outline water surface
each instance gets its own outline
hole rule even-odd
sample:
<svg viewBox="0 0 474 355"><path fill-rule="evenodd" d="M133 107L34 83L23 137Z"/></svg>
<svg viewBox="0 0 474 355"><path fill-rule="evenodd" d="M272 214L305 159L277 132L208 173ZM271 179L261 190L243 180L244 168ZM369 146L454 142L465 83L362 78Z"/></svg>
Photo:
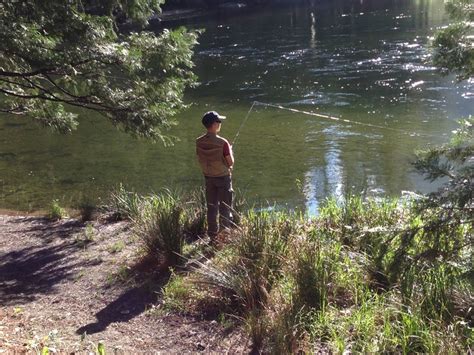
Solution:
<svg viewBox="0 0 474 355"><path fill-rule="evenodd" d="M305 207L311 212L316 211L321 201L330 196L342 197L349 193L398 196L404 191L429 191L434 188L414 172L410 164L414 157L413 150L446 141L458 118L472 113L474 82L453 83L453 77L440 75L429 62L428 37L446 21L442 0L366 2L352 6L331 2L325 6L295 6L189 23L192 27L205 29L195 55L196 69L201 85L187 93L186 100L194 105L179 115L180 124L171 132L181 139L174 147L168 148L133 139L112 129L109 123L91 112L82 112L79 130L70 136L59 136L21 119L1 118L0 127L0 208L32 209L45 208L54 197L69 205L86 198L106 197L109 191L120 182L140 192L156 191L165 186L188 188L200 186L202 180L194 155L194 139L203 131L199 119L206 110L214 109L229 116L221 134L232 140L253 101L275 103L300 110L317 112L405 131L401 132L332 121L262 106L255 106L234 147L236 159L234 182L253 201L264 201L292 207Z"/></svg>

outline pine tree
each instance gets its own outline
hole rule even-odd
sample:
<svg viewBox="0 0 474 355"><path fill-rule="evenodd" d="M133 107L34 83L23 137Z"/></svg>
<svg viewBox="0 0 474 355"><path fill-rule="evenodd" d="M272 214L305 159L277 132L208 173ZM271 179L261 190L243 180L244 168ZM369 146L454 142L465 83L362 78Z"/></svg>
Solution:
<svg viewBox="0 0 474 355"><path fill-rule="evenodd" d="M418 158L414 165L416 169L432 181L441 179L446 182L435 192L428 195L426 199L420 202L418 207L425 218L432 222L428 224L428 228L443 230L449 233L449 229L462 228L467 228L468 242L472 242L472 234L474 223L474 203L473 199L474 185L474 118L472 116L460 121L460 128L453 132L453 137L449 143L423 151L418 152ZM473 32L474 6L470 0L454 0L447 3L447 9L452 19L452 24L437 32L432 44L433 48L433 62L446 73L457 73L459 80L471 79L474 72L474 51Z"/></svg>
<svg viewBox="0 0 474 355"><path fill-rule="evenodd" d="M433 52L433 63L447 73L452 72L457 74L459 80L463 80L468 79L474 75L474 50L473 39L474 5L471 0L451 0L446 2L446 9L452 21L450 25L438 31L436 34L432 44Z"/></svg>

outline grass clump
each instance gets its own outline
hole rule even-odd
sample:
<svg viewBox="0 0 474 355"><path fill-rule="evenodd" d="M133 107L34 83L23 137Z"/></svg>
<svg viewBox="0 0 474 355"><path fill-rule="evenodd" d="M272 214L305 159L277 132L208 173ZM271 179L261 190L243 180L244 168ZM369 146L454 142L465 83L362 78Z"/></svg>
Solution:
<svg viewBox="0 0 474 355"><path fill-rule="evenodd" d="M108 208L114 220L130 220L135 233L142 242L145 258L164 269L181 264L184 260L182 256L186 244L204 236L206 228L206 208L205 197L202 189L185 194L169 190L165 190L161 193L142 196L135 192L127 191L121 183L112 194ZM121 248L119 245L111 249L111 253Z"/></svg>
<svg viewBox="0 0 474 355"><path fill-rule="evenodd" d="M315 310L320 310L326 308L328 301L330 288L335 271L338 266L338 251L334 248L323 248L320 243L311 243L299 244L296 251L294 269L291 273L294 278L295 290L294 299L295 307L299 308L304 307Z"/></svg>
<svg viewBox="0 0 474 355"><path fill-rule="evenodd" d="M76 236L75 241L75 242L78 246L82 248L86 248L89 244L94 242L94 239L96 235L96 230L91 222L88 222L85 227L83 231L83 232Z"/></svg>
<svg viewBox="0 0 474 355"><path fill-rule="evenodd" d="M186 303L191 297L191 289L185 281L183 276L180 276L173 274L169 281L163 289L163 299L162 301L165 308L169 310L180 311L186 311Z"/></svg>
<svg viewBox="0 0 474 355"><path fill-rule="evenodd" d="M474 343L472 328L472 300L474 296L472 278L472 250L468 247L473 226L460 225L450 229L434 229L430 218L419 214L414 203L391 200L366 200L350 196L344 203L328 200L317 218L310 220L290 213L271 211L250 211L242 216L239 227L232 234L232 240L210 260L195 264L196 285L208 285L220 309L241 320L253 342L253 350L272 353L318 352L413 353L466 352Z"/></svg>
<svg viewBox="0 0 474 355"><path fill-rule="evenodd" d="M109 204L108 209L112 214L112 218L118 221L121 220L132 220L140 215L140 208L142 204L142 197L135 192L126 190L124 186L120 184L115 191L112 192Z"/></svg>
<svg viewBox="0 0 474 355"><path fill-rule="evenodd" d="M117 283L122 283L124 284L129 283L133 283L133 270L130 266L125 263L121 263L115 271L111 272L107 275L107 283L109 286L114 284Z"/></svg>
<svg viewBox="0 0 474 355"><path fill-rule="evenodd" d="M185 216L184 229L184 233L187 241L192 241L198 239L196 238L204 237L206 233L206 202L205 193L203 189L197 189L199 190L192 191L187 195L181 196L180 198L183 208Z"/></svg>
<svg viewBox="0 0 474 355"><path fill-rule="evenodd" d="M97 208L96 204L91 201L87 200L85 200L80 203L77 207L81 221L84 222L90 221L94 218L94 214L97 210Z"/></svg>
<svg viewBox="0 0 474 355"><path fill-rule="evenodd" d="M138 236L143 245L144 257L147 261L151 261L153 265L158 265L164 269L181 264L184 260L182 256L185 245L205 235L206 227L206 207L205 197L202 189L185 194L169 190L165 190L159 194L141 195L135 192L126 190L121 183L118 188L112 193L107 209L113 220L130 220L135 234ZM118 243L109 249L111 253L119 251L124 247ZM194 250L194 248L187 248L185 251Z"/></svg>
<svg viewBox="0 0 474 355"><path fill-rule="evenodd" d="M233 240L226 251L220 254L224 259L216 265L212 264L196 271L202 272L203 280L210 285L225 290L229 297L237 299L242 306L241 312L264 308L273 285L280 277L279 271L286 256L288 235L282 228L287 222L282 215L266 212L256 212L250 211L245 218L245 223L234 232Z"/></svg>
<svg viewBox="0 0 474 355"><path fill-rule="evenodd" d="M169 311L183 312L191 314L196 310L198 304L203 305L206 301L207 294L205 291L195 288L189 278L184 274L177 274L172 270L170 279L163 289L162 294L162 301L163 309Z"/></svg>
<svg viewBox="0 0 474 355"><path fill-rule="evenodd" d="M57 221L68 217L68 215L66 211L60 204L58 199L54 199L51 203L49 209L48 215L47 215L49 219L53 221Z"/></svg>
<svg viewBox="0 0 474 355"><path fill-rule="evenodd" d="M125 247L125 244L121 239L113 244L108 248L109 252L113 254L121 252Z"/></svg>
<svg viewBox="0 0 474 355"><path fill-rule="evenodd" d="M199 267L195 270L200 276L196 283L209 285L216 291L220 298L220 302L223 307L222 311L231 310L233 315L244 319L254 344L254 350L258 351L263 345L264 340L267 335L267 320L265 315L274 287L279 284L282 277L282 270L287 258L289 238L299 230L299 216L294 215L291 219L285 214L264 211L258 212L250 211L241 219L241 226L233 232L232 240L228 246L214 259L214 263L196 263Z"/></svg>
<svg viewBox="0 0 474 355"><path fill-rule="evenodd" d="M185 230L186 218L184 209L179 196L169 191L165 191L163 194L150 196L145 199L139 214L133 221L135 231L142 241L147 256L158 263L165 268L180 264L183 260L181 256L183 252L183 248L185 240Z"/></svg>

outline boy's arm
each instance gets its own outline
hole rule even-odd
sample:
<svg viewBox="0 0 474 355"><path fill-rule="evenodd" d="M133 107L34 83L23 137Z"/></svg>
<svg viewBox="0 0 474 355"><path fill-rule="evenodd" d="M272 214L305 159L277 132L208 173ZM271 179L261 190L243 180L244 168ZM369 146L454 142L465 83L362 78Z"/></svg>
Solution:
<svg viewBox="0 0 474 355"><path fill-rule="evenodd" d="M230 155L225 156L226 161L228 166L230 167L228 168L232 168L234 163L234 159L232 154L228 154Z"/></svg>
<svg viewBox="0 0 474 355"><path fill-rule="evenodd" d="M224 157L229 168L232 168L234 164L234 159L231 145L230 144L226 142L225 146L224 147Z"/></svg>

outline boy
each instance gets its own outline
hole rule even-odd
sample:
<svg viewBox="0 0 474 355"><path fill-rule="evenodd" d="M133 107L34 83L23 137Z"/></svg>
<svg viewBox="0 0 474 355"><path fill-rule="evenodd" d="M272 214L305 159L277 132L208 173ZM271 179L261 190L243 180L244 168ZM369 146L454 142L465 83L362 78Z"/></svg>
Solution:
<svg viewBox="0 0 474 355"><path fill-rule="evenodd" d="M231 174L234 163L234 159L231 146L226 139L217 135L220 132L222 121L227 117L219 115L216 111L208 111L202 118L202 122L208 132L196 139L196 152L205 180L207 211L208 234L210 238L211 243L215 243L219 229L229 228L231 225L231 212L233 191L232 187ZM219 212L219 226L217 223L217 215Z"/></svg>

